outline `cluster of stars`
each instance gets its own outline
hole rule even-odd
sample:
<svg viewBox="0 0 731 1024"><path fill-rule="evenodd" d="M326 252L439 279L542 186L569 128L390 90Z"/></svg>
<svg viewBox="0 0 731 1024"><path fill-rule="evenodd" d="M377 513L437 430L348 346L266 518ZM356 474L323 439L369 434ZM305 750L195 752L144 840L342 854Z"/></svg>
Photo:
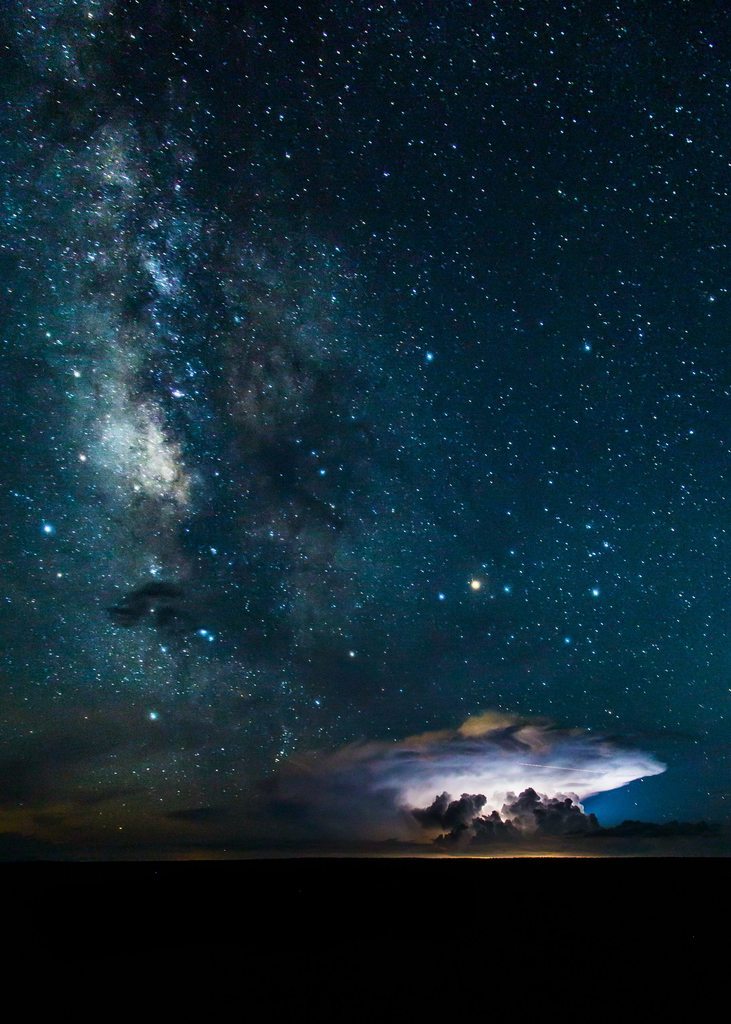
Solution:
<svg viewBox="0 0 731 1024"><path fill-rule="evenodd" d="M571 724L691 735L698 741L698 779L711 778L727 715L728 384L725 378L728 246L722 227L728 168L724 133L731 93L719 61L715 23L680 6L651 23L631 4L536 6L494 1L468 9L346 2L319 10L188 5L62 0L19 4L11 57L34 72L14 85L15 120L2 155L6 192L4 369L7 392L4 581L9 636L8 693L45 723L87 701L167 726L176 737L157 763L154 785L172 803L204 784L225 803L245 763L261 775L300 748L423 729L487 707L562 718ZM150 774L114 756L103 763L110 785ZM173 726L195 720L194 741Z"/></svg>

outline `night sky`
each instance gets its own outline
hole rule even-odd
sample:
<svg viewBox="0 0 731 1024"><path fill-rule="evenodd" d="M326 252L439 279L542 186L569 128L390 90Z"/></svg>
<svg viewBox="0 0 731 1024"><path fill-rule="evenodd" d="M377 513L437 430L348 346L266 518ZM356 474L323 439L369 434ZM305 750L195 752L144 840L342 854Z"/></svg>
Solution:
<svg viewBox="0 0 731 1024"><path fill-rule="evenodd" d="M365 745L379 765L406 737L445 729L461 751L460 724L485 712L498 713L503 753L526 720L576 767L574 735L657 768L584 800L602 823L725 820L729 802L729 279L728 14L722 2L648 4L628 0L279 3L170 0L13 0L2 15L2 485L0 489L2 648L0 827L20 851L107 851L240 843L262 833L263 800L271 836L290 834L277 778L306 772L313 757L351 760L353 744ZM538 766L526 783L551 798Z"/></svg>

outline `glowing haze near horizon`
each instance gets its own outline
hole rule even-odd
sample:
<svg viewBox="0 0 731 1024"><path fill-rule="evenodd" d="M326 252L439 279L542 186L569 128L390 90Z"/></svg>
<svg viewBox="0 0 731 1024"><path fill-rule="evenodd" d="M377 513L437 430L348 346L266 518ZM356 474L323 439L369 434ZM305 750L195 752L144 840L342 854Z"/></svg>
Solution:
<svg viewBox="0 0 731 1024"><path fill-rule="evenodd" d="M230 827L243 843L252 793L316 752L325 760L377 749L361 767L417 805L442 792L574 792L605 821L725 818L729 795L728 693L728 74L718 46L727 18L723 3L668 4L658 13L637 2L499 2L283 4L130 0L11 0L2 12L2 428L0 628L3 636L0 829L48 850L201 841ZM467 736L458 727L487 708L507 717L516 730ZM412 752L403 738L442 731L449 739Z"/></svg>

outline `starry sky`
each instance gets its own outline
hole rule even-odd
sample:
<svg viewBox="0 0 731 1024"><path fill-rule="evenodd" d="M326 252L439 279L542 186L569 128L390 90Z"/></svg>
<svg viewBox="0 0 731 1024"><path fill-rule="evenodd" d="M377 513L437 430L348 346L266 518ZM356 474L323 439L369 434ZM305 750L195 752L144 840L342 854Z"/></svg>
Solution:
<svg viewBox="0 0 731 1024"><path fill-rule="evenodd" d="M584 805L604 822L725 819L729 799L728 270L728 16L720 0L649 5L631 0L278 3L169 0L12 0L2 23L2 363L2 658L0 831L51 847L198 841L216 828L245 834L249 794L301 755L453 728L484 712L552 723L644 751L667 769L592 796Z"/></svg>

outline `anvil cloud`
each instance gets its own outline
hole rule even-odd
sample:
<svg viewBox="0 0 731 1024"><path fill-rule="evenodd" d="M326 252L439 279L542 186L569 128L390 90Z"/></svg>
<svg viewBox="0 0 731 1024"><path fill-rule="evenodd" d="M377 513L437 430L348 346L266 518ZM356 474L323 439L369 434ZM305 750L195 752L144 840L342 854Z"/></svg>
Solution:
<svg viewBox="0 0 731 1024"><path fill-rule="evenodd" d="M501 714L487 713L468 719L456 729L423 733L395 742L371 742L352 744L332 754L312 755L291 761L281 775L274 804L282 816L307 829L342 838L411 838L423 831L413 815L413 810L429 806L440 792L484 794L483 814L499 811L512 796L531 788L548 797L568 796L577 803L591 796L664 771L665 766L649 754L622 746L613 740L583 730L561 728L542 720L520 719Z"/></svg>

